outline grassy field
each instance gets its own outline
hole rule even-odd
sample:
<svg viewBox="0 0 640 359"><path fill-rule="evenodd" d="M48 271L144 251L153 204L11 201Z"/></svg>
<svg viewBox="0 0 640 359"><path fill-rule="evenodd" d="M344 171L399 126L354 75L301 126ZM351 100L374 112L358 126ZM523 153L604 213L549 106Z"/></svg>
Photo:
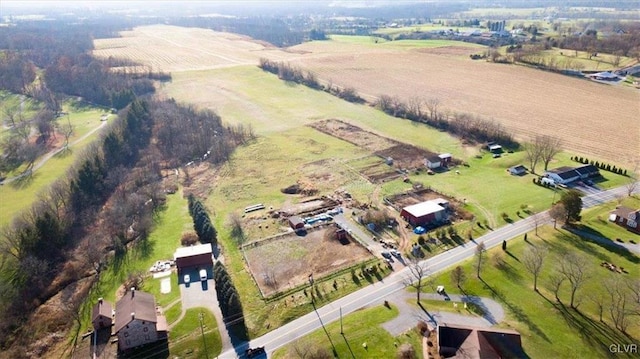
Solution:
<svg viewBox="0 0 640 359"><path fill-rule="evenodd" d="M383 306L359 310L343 318L343 329L344 335L340 335L340 325L339 320L325 326L334 345L338 358L392 358L396 356L397 348L403 344L408 343L412 345L416 353L416 358L422 358L422 345L420 337L415 330L395 338L388 333L381 325L397 316L399 311L393 306L389 309ZM321 329L315 331L291 344L279 349L274 353L273 358L299 358L296 354L296 347L302 351L322 348L331 354L332 348L326 333ZM366 348L362 345L366 342Z"/></svg>
<svg viewBox="0 0 640 359"><path fill-rule="evenodd" d="M539 238L532 233L528 234L529 244L518 238L508 243L508 256L498 247L488 252L482 274L482 281L476 278L471 259L462 265L469 279L463 286L465 293L493 298L505 307L507 318L500 326L515 329L521 333L523 346L527 354L532 358L559 357L592 358L609 356L608 345L637 342L639 337L627 337L614 328L605 310L604 322L599 322L596 305L589 299L604 291L602 281L610 276L623 276L636 279L640 274L639 257L634 255L620 255L606 247L581 239L563 230L555 230L551 227L543 227L539 232ZM559 295L563 304L556 303L553 294L548 288L548 276L554 272L554 265L560 261L565 252L575 252L584 257L589 264L589 280L578 292L579 306L577 311L568 307L569 296L566 282ZM545 245L551 250L546 260L538 283L540 294L533 291L533 279L520 262L524 252L531 245L538 246ZM459 293L458 289L451 282L449 271L437 275L436 284L445 286L450 293ZM600 266L601 261L608 261L629 270L629 274L615 274ZM640 328L637 323L629 327L628 333L637 333ZM498 255L503 264L498 266Z"/></svg>
<svg viewBox="0 0 640 359"><path fill-rule="evenodd" d="M175 356L193 358L210 358L215 357L221 353L222 347L221 338L217 326L216 320L211 312L205 308L193 308L187 310L184 318L172 328L171 332L170 355ZM203 339L201 328L200 315L202 315L202 325L204 333ZM206 351L204 350L206 345Z"/></svg>
<svg viewBox="0 0 640 359"><path fill-rule="evenodd" d="M342 35L330 35L331 42L326 43L330 45L333 42L343 44L371 46L383 49L401 49L408 50L412 49L429 48L456 46L466 47L474 49L483 49L487 46L460 41L444 40L400 40L388 41L377 37ZM396 29L387 29L376 31L376 33L385 33L384 30L398 30L396 31L389 31L389 33L404 33L410 31L402 31L403 27ZM323 44L315 44L321 46ZM432 31L430 29L426 31Z"/></svg>

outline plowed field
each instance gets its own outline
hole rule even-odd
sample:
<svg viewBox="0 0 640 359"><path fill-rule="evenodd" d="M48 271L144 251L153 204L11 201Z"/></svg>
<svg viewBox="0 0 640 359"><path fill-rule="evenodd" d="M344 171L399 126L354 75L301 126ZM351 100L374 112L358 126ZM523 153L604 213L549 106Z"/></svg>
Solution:
<svg viewBox="0 0 640 359"><path fill-rule="evenodd" d="M336 85L353 87L370 101L383 94L398 96L405 99L416 97L440 99L441 111L473 113L500 122L513 132L517 138L526 140L539 133L563 137L566 150L630 166L640 152L640 91L628 87L605 85L561 75L523 67L469 60L468 54L478 52L477 48L450 45L439 47L402 46L401 41L381 44L351 43L344 41L309 42L286 50L273 48L239 35L215 32L208 30L157 25L137 28L122 34L123 38L96 40L95 54L99 56L125 57L149 66L154 70L175 71L189 71L257 64L260 57L289 62L316 73L321 80ZM216 83L216 78L207 73L203 73L212 84ZM248 101L244 107L251 108L252 102Z"/></svg>

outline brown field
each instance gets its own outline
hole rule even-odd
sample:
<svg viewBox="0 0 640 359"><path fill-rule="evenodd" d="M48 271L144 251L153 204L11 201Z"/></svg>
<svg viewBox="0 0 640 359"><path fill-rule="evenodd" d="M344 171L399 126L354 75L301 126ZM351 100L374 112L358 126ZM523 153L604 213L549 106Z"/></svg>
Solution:
<svg viewBox="0 0 640 359"><path fill-rule="evenodd" d="M210 30L157 25L139 28L123 33L123 38L95 40L97 56L125 57L149 66L154 70L173 71L201 70L253 64L257 64L260 57L289 62L314 72L323 81L342 86L351 86L372 102L380 94L395 95L405 98L418 97L439 99L442 111L471 113L498 121L514 132L517 138L527 140L537 133L563 137L566 150L628 165L636 161L640 152L640 92L628 87L605 85L524 67L471 60L461 54L471 50L447 47L432 49L404 49L335 42L310 42L285 50L273 48L243 36L215 32ZM247 103L245 107L252 108L252 103ZM212 78L207 80L213 84L216 80Z"/></svg>
<svg viewBox="0 0 640 359"><path fill-rule="evenodd" d="M260 289L264 296L269 296L281 291L306 283L308 279L309 274L313 274L314 278L318 279L328 274L373 257L370 253L360 245L352 241L343 244L339 241L325 238L325 232L334 226L330 225L309 232L304 236L300 236L293 233L279 237L274 240L266 240L255 245L245 246L244 253L249 268Z"/></svg>

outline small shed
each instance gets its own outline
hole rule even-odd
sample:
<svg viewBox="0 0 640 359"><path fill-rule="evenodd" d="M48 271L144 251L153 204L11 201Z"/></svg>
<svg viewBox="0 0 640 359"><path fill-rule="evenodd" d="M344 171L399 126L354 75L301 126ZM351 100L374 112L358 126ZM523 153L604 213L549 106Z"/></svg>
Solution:
<svg viewBox="0 0 640 359"><path fill-rule="evenodd" d="M430 156L425 159L425 164L427 168L431 169L435 169L441 167L442 163L441 159L437 156Z"/></svg>
<svg viewBox="0 0 640 359"><path fill-rule="evenodd" d="M92 310L92 323L94 330L111 327L113 323L113 309L112 305L108 302L103 300L103 298L99 298L97 303L94 306Z"/></svg>
<svg viewBox="0 0 640 359"><path fill-rule="evenodd" d="M303 219L301 217L297 216L292 216L288 218L289 224L293 230L297 230L304 229L305 223Z"/></svg>
<svg viewBox="0 0 640 359"><path fill-rule="evenodd" d="M440 158L441 162L442 165L445 166L451 163L452 157L453 156L449 153L444 153L437 156Z"/></svg>
<svg viewBox="0 0 640 359"><path fill-rule="evenodd" d="M509 168L508 170L511 175L515 175L520 176L526 174L527 170L525 166L521 165L517 165Z"/></svg>

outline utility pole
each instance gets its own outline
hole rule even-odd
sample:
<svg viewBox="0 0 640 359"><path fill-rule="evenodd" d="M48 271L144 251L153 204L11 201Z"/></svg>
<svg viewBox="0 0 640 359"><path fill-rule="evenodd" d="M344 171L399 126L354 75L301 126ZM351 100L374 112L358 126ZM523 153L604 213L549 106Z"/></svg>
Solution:
<svg viewBox="0 0 640 359"><path fill-rule="evenodd" d="M315 305L314 297L313 292L313 285L314 283L313 274L309 274L308 278L310 286L311 296L311 303L323 329L328 339L332 346L333 350L334 356L337 356L337 351L333 342L319 314Z"/></svg>
<svg viewBox="0 0 640 359"><path fill-rule="evenodd" d="M204 347L205 355L206 358L209 359L208 354L207 346L206 345L206 341L204 336L203 323L203 314L201 311L199 314L199 319L202 337Z"/></svg>
<svg viewBox="0 0 640 359"><path fill-rule="evenodd" d="M340 329L341 329L340 333L343 335L344 335L343 328L342 313L342 309L340 305Z"/></svg>

